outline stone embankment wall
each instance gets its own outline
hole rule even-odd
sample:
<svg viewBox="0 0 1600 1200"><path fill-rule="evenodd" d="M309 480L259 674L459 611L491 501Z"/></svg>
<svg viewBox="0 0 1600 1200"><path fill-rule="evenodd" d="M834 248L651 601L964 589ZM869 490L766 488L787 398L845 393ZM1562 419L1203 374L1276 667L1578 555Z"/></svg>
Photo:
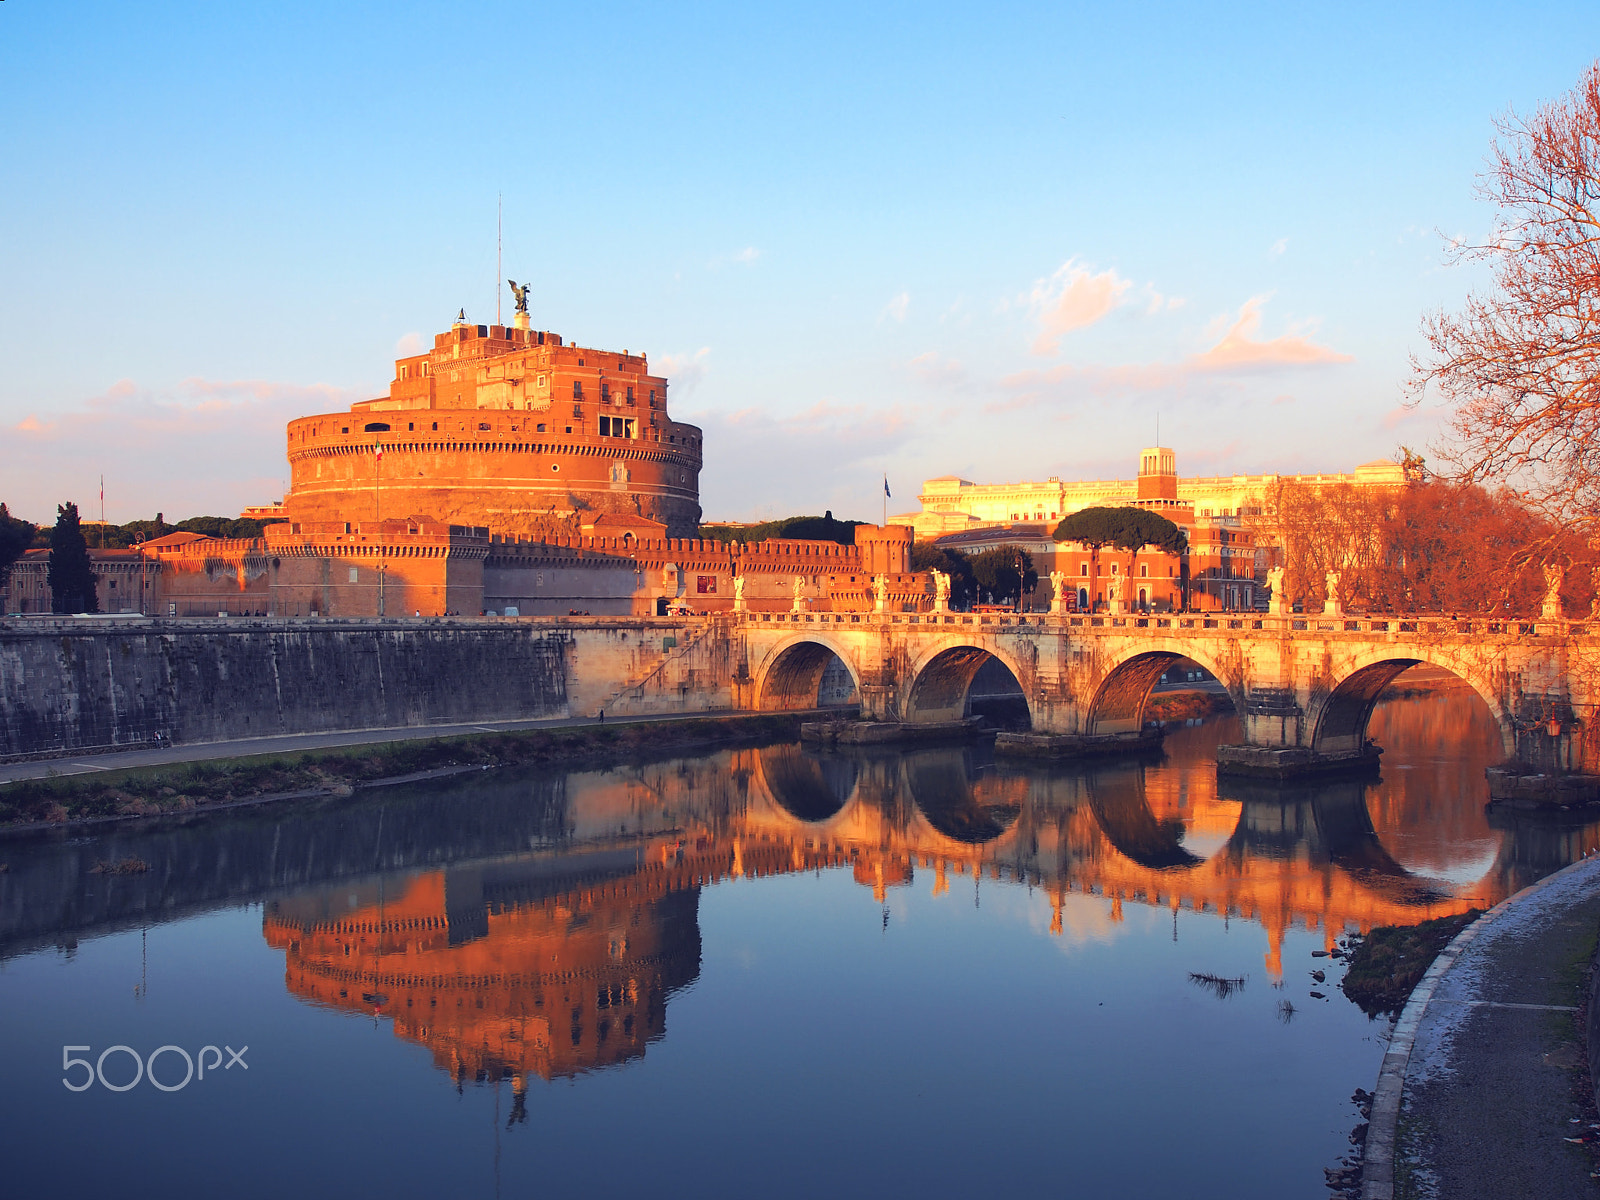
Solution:
<svg viewBox="0 0 1600 1200"><path fill-rule="evenodd" d="M177 742L203 742L291 733L567 715L569 632L517 622L221 620L65 620L0 622L0 756L149 743L159 731Z"/></svg>

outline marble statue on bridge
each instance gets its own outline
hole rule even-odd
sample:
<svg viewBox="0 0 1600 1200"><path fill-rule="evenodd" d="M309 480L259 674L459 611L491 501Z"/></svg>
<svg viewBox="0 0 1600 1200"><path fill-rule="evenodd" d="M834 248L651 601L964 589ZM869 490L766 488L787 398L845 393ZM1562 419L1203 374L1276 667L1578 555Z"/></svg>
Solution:
<svg viewBox="0 0 1600 1200"><path fill-rule="evenodd" d="M1267 581L1270 592L1269 613L1276 615L1287 614L1290 608L1285 590L1285 581L1286 571L1282 565L1270 567L1267 573Z"/></svg>
<svg viewBox="0 0 1600 1200"><path fill-rule="evenodd" d="M1342 604L1339 597L1340 577L1339 573L1332 571L1328 571L1325 576L1325 582L1326 596L1324 608L1325 615L1332 616L1343 616Z"/></svg>
<svg viewBox="0 0 1600 1200"><path fill-rule="evenodd" d="M1067 575L1064 571L1056 570L1049 574L1052 590L1051 612L1056 615L1066 612L1067 582Z"/></svg>
<svg viewBox="0 0 1600 1200"><path fill-rule="evenodd" d="M1543 571L1546 586L1541 612L1542 619L1557 620L1562 619L1563 611L1560 591L1564 583L1564 568L1554 564L1544 566Z"/></svg>
<svg viewBox="0 0 1600 1200"><path fill-rule="evenodd" d="M951 591L951 576L947 573L936 570L931 571L935 585L934 612L943 613L948 611Z"/></svg>

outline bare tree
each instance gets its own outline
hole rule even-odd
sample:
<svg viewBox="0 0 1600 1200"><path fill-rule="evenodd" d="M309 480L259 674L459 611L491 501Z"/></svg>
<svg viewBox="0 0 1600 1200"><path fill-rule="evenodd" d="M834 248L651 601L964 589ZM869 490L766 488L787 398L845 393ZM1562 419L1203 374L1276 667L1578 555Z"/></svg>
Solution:
<svg viewBox="0 0 1600 1200"><path fill-rule="evenodd" d="M1517 490L1528 504L1568 526L1594 526L1600 519L1600 64L1590 65L1576 88L1525 118L1511 112L1496 121L1497 137L1477 192L1499 210L1487 242L1456 247L1456 260L1489 264L1495 281L1492 291L1471 294L1459 313L1436 312L1423 322L1430 353L1413 359L1412 403L1420 401L1430 385L1454 407L1449 444L1436 449L1462 483L1502 482Z"/></svg>

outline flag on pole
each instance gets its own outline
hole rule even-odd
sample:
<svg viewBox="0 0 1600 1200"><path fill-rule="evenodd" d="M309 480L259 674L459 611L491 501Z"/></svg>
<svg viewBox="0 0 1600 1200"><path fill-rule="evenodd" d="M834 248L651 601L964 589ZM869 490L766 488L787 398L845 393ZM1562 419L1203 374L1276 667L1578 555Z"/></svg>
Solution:
<svg viewBox="0 0 1600 1200"><path fill-rule="evenodd" d="M884 494L887 499L892 496L886 475L886 474L884 476Z"/></svg>

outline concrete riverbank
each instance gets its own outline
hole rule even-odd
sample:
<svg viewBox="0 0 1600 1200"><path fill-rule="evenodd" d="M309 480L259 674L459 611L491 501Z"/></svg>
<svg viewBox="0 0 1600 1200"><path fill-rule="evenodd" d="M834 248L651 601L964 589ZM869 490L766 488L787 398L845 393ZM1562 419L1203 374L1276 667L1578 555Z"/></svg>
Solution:
<svg viewBox="0 0 1600 1200"><path fill-rule="evenodd" d="M1597 1138L1578 1021L1600 926L1600 856L1571 865L1503 902L1458 936L1425 974L1397 1024L1375 1093L1366 1144L1362 1195L1365 1200L1559 1200L1600 1195L1588 1143Z"/></svg>

